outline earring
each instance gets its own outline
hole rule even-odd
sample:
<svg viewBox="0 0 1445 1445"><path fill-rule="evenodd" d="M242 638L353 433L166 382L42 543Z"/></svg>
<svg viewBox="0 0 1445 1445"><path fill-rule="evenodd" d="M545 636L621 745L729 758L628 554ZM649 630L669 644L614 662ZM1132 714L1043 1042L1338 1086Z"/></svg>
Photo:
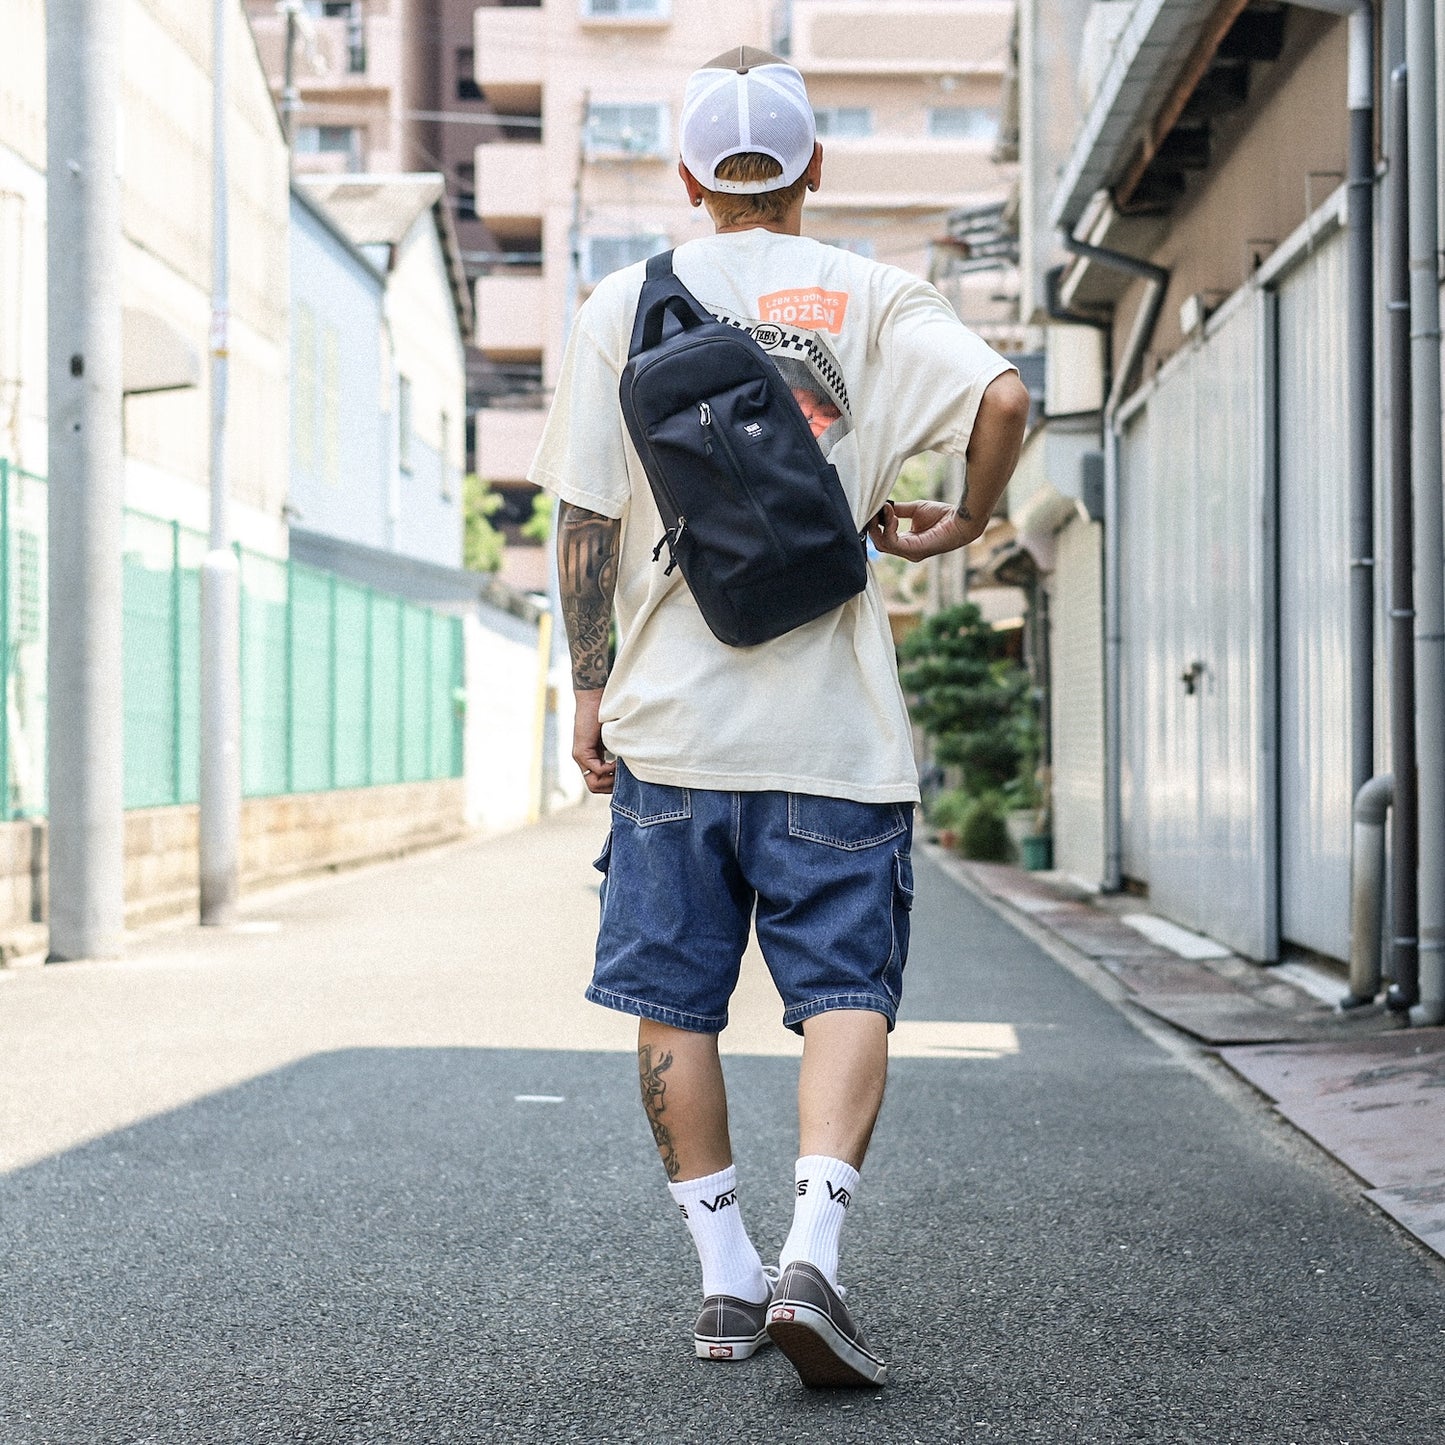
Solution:
<svg viewBox="0 0 1445 1445"><path fill-rule="evenodd" d="M699 197L693 199L692 204L694 208L695 208L701 205L701 198Z"/></svg>
<svg viewBox="0 0 1445 1445"><path fill-rule="evenodd" d="M809 182L806 189L810 192L815 192L817 188L815 183Z"/></svg>

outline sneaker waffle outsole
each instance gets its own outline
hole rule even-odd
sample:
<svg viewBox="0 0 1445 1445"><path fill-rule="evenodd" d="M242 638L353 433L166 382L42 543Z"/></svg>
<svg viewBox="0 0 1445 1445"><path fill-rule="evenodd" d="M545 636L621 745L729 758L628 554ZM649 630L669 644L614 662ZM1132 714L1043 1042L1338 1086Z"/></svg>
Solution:
<svg viewBox="0 0 1445 1445"><path fill-rule="evenodd" d="M795 1319L787 1322L771 1320L767 1330L773 1341L794 1366L803 1384L813 1388L879 1388L885 1383L886 1371L881 1365L877 1376L866 1375L838 1355L818 1330Z"/></svg>

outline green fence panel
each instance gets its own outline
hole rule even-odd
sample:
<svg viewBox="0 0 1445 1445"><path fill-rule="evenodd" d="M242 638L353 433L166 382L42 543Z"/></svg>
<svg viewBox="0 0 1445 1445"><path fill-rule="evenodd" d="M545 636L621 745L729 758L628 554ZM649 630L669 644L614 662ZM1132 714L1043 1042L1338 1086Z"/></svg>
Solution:
<svg viewBox="0 0 1445 1445"><path fill-rule="evenodd" d="M289 787L289 569L286 563L244 550L241 555L241 629L242 776L243 792L248 796L269 796L285 793Z"/></svg>
<svg viewBox="0 0 1445 1445"><path fill-rule="evenodd" d="M129 514L124 523L123 590L124 805L128 808L150 807L179 802L180 632L180 602L177 565L178 527Z"/></svg>
<svg viewBox="0 0 1445 1445"><path fill-rule="evenodd" d="M405 781L423 780L429 776L429 753L431 654L430 613L419 607L404 603L402 618L402 699L401 777Z"/></svg>
<svg viewBox="0 0 1445 1445"><path fill-rule="evenodd" d="M323 572L237 548L240 567L241 764L243 793L252 797L462 775L463 622ZM207 538L174 522L127 510L122 543L124 802L128 808L194 803L198 798L200 750L200 585ZM0 819L44 815L46 781L46 483L0 459Z"/></svg>
<svg viewBox="0 0 1445 1445"><path fill-rule="evenodd" d="M321 791L333 786L334 750L334 721L333 716L335 635L332 603L333 581L329 575L293 563L292 570L290 634L291 642L291 790L297 792Z"/></svg>
<svg viewBox="0 0 1445 1445"><path fill-rule="evenodd" d="M376 784L397 782L401 777L401 716L402 618L404 603L398 598L373 594L370 600L370 728L371 780Z"/></svg>
<svg viewBox="0 0 1445 1445"><path fill-rule="evenodd" d="M335 587L335 766L334 787L361 787L370 782L370 746L368 724L370 695L368 622L370 594L366 589L347 582L338 582Z"/></svg>

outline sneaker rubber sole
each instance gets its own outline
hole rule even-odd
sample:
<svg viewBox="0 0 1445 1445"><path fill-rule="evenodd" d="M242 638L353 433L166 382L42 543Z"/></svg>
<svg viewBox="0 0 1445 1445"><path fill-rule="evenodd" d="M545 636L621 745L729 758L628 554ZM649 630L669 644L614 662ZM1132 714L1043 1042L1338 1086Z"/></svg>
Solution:
<svg viewBox="0 0 1445 1445"><path fill-rule="evenodd" d="M694 1336L695 1355L700 1359L715 1361L735 1361L747 1359L773 1342L765 1329L754 1337L714 1337Z"/></svg>
<svg viewBox="0 0 1445 1445"><path fill-rule="evenodd" d="M769 1313L767 1331L773 1341L794 1366L803 1384L815 1388L879 1388L887 1381L887 1366L860 1349L837 1329L825 1313L801 1302L777 1301Z"/></svg>

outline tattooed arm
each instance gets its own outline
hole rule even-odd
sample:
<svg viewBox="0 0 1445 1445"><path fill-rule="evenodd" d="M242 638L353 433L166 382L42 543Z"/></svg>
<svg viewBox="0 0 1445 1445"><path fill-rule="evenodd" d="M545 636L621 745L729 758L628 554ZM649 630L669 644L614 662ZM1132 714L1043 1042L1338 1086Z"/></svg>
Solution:
<svg viewBox="0 0 1445 1445"><path fill-rule="evenodd" d="M956 508L943 502L927 500L887 504L881 519L870 526L870 536L880 551L915 561L964 547L981 536L1017 465L1029 410L1029 394L1015 372L1006 372L995 378L986 389L977 414L967 452L966 492ZM899 532L898 518L909 518L910 531Z"/></svg>
<svg viewBox="0 0 1445 1445"><path fill-rule="evenodd" d="M611 793L616 765L604 757L599 716L602 691L610 671L609 638L622 522L564 502L560 505L558 533L559 587L563 617L569 641L576 705L573 756L591 793Z"/></svg>

